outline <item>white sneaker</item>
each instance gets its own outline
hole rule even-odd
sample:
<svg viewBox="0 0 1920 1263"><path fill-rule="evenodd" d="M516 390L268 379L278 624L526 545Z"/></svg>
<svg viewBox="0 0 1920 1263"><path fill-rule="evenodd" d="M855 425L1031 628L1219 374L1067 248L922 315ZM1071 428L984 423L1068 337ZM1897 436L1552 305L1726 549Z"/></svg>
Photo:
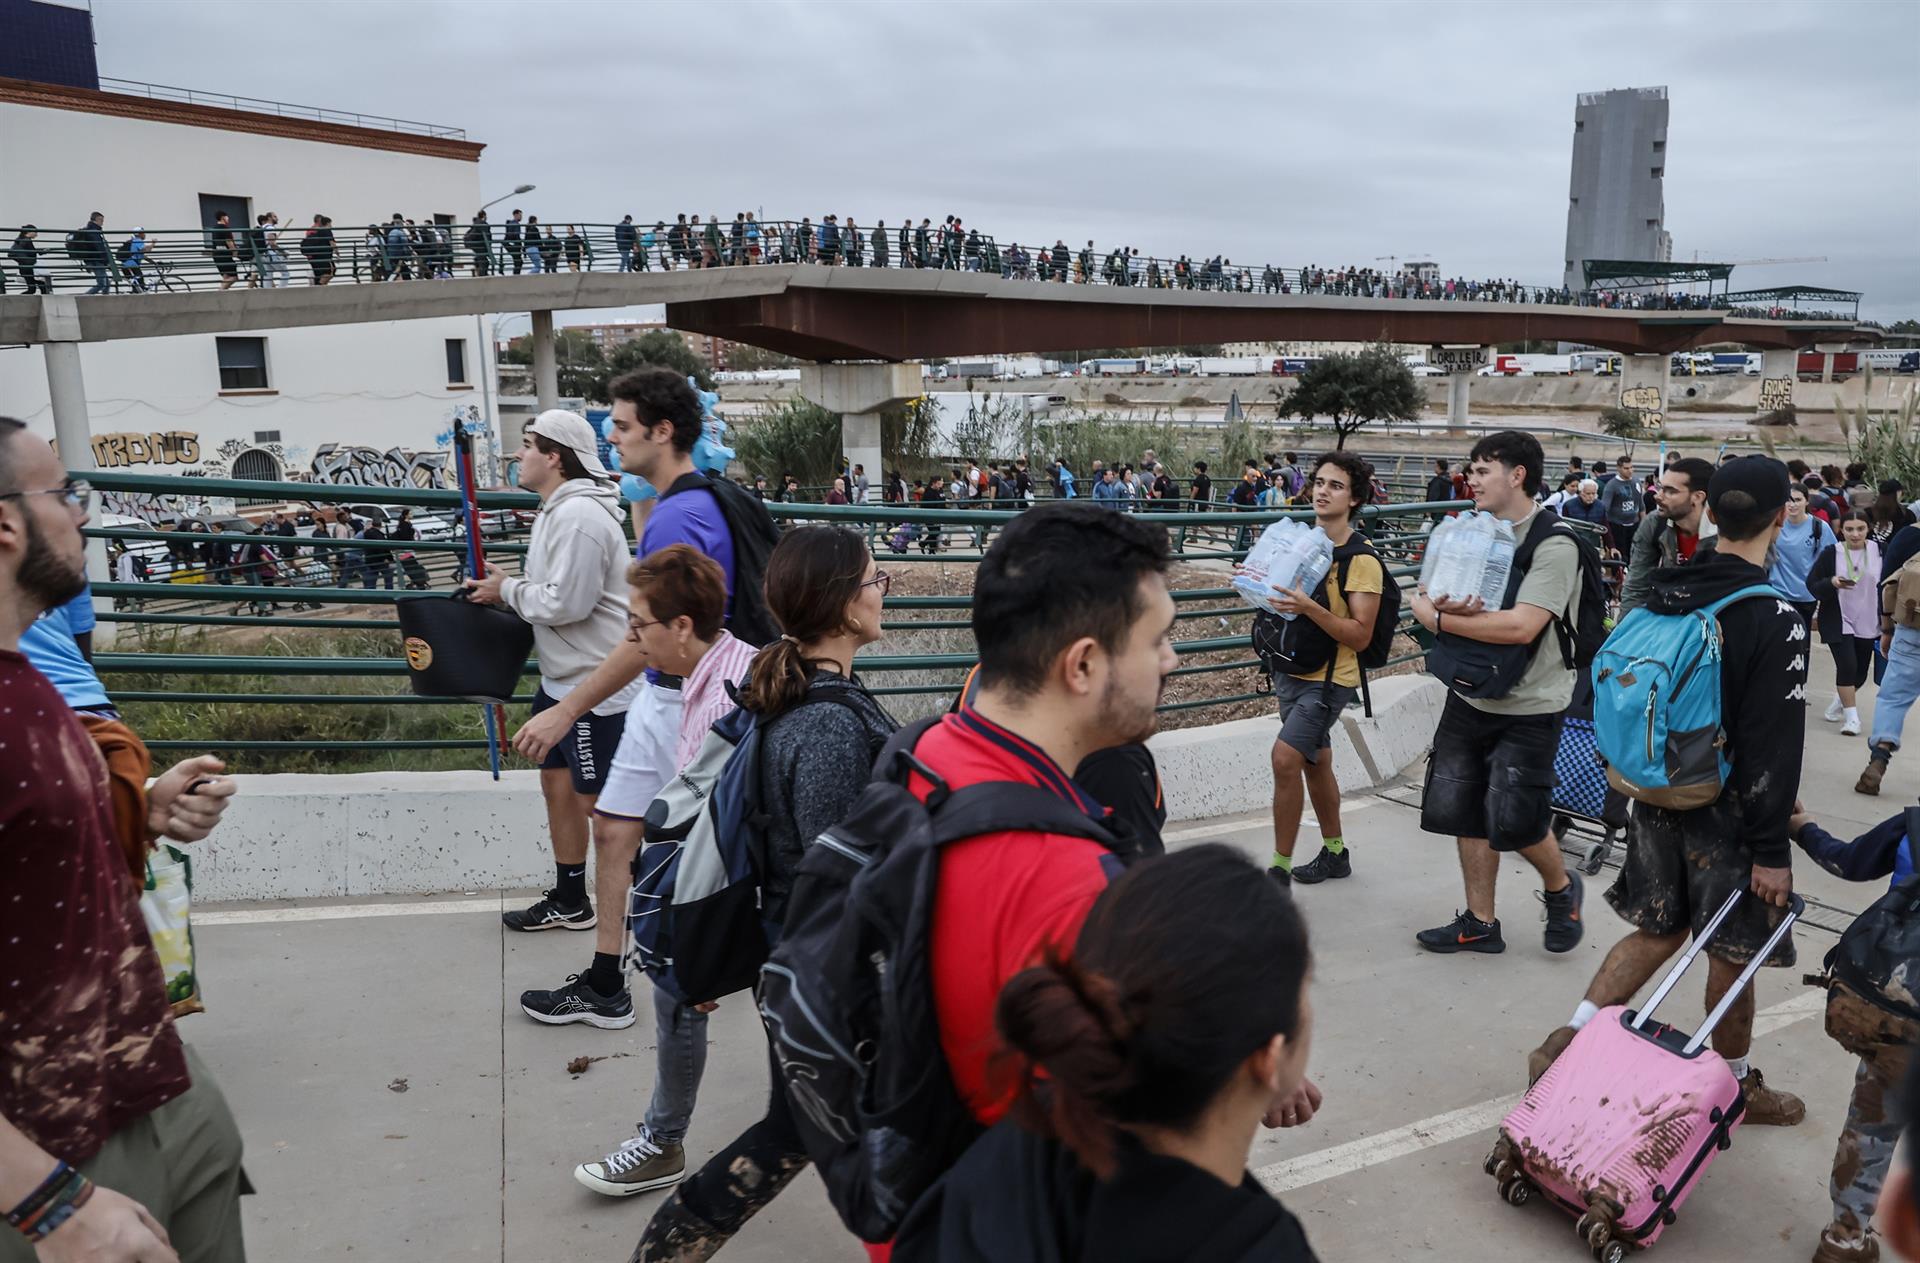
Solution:
<svg viewBox="0 0 1920 1263"><path fill-rule="evenodd" d="M1855 736L1860 734L1861 730L1860 718L1856 714L1847 717L1840 730L1840 734L1844 736Z"/></svg>
<svg viewBox="0 0 1920 1263"><path fill-rule="evenodd" d="M1844 707L1840 699L1835 695L1822 717L1826 723L1839 723L1844 716Z"/></svg>

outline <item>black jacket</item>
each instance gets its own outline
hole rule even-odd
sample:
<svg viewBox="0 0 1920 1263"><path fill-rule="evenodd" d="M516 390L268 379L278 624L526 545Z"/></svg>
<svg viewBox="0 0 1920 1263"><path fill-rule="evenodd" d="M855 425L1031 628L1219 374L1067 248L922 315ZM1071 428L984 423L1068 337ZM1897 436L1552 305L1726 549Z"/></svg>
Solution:
<svg viewBox="0 0 1920 1263"><path fill-rule="evenodd" d="M1062 1145L1030 1135L1009 1121L995 1126L974 1143L957 1165L914 1207L894 1247L894 1263L1267 1263L1317 1263L1299 1222L1248 1174L1236 1189L1182 1160L1156 1155L1126 1141L1114 1179L1098 1181Z"/></svg>
<svg viewBox="0 0 1920 1263"><path fill-rule="evenodd" d="M1735 603L1718 616L1722 635L1722 720L1727 734L1731 772L1720 799L1702 811L1728 812L1727 829L1751 850L1754 864L1787 868L1792 850L1787 824L1799 789L1805 733L1807 667L1811 641L1799 614L1783 599L1752 598ZM1684 566L1660 568L1653 573L1647 609L1663 615L1699 609L1739 588L1767 582L1767 571L1730 554L1715 552Z"/></svg>
<svg viewBox="0 0 1920 1263"><path fill-rule="evenodd" d="M72 255L79 261L89 266L104 266L109 260L110 252L103 230L90 222L72 233Z"/></svg>
<svg viewBox="0 0 1920 1263"><path fill-rule="evenodd" d="M1816 559L1806 578L1807 591L1818 601L1816 623L1822 642L1830 645L1842 642L1846 635L1843 616L1839 603L1839 591L1834 582L1838 567L1838 543L1825 548ZM1883 568L1883 581L1888 576Z"/></svg>

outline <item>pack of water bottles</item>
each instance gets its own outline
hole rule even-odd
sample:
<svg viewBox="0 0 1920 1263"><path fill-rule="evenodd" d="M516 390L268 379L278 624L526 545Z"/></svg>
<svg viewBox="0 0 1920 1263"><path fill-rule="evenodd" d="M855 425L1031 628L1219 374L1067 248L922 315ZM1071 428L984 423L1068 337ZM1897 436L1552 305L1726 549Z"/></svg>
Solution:
<svg viewBox="0 0 1920 1263"><path fill-rule="evenodd" d="M1269 601L1287 590L1313 592L1332 564L1333 545L1320 526L1285 518L1265 527L1231 582L1250 606L1267 610ZM1297 616L1290 613L1281 616L1290 620Z"/></svg>
<svg viewBox="0 0 1920 1263"><path fill-rule="evenodd" d="M1488 512L1466 511L1438 522L1429 536L1419 581L1431 597L1465 600L1478 595L1487 609L1502 609L1517 542L1510 524Z"/></svg>

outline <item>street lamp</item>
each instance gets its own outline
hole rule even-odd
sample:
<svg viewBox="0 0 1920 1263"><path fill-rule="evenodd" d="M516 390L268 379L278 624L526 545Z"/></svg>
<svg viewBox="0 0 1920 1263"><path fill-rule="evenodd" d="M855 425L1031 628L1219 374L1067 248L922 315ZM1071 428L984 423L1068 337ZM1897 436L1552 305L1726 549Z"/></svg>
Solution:
<svg viewBox="0 0 1920 1263"><path fill-rule="evenodd" d="M502 436L497 417L495 400L498 384L497 367L490 362L489 342L486 338L481 315L476 313L476 347L482 379L479 384L482 391L487 413L487 423L491 438L494 468L489 474L497 480L498 462L502 455ZM534 191L535 185L522 182L509 193L485 203L480 207L482 211L507 199Z"/></svg>

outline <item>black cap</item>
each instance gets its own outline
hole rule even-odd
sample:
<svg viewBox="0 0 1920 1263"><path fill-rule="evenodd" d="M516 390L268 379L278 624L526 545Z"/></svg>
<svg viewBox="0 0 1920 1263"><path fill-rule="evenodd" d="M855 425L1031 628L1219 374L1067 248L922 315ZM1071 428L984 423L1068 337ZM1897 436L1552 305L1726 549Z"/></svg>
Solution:
<svg viewBox="0 0 1920 1263"><path fill-rule="evenodd" d="M1724 496L1731 492L1745 492L1755 503L1756 510L1763 513L1772 512L1781 508L1787 503L1790 480L1786 467L1782 462L1763 455L1748 455L1727 461L1718 468L1710 480L1708 491L1708 505L1717 512Z"/></svg>
<svg viewBox="0 0 1920 1263"><path fill-rule="evenodd" d="M1880 495L1897 495L1903 491L1903 484L1898 479L1887 479L1880 482L1878 489Z"/></svg>

